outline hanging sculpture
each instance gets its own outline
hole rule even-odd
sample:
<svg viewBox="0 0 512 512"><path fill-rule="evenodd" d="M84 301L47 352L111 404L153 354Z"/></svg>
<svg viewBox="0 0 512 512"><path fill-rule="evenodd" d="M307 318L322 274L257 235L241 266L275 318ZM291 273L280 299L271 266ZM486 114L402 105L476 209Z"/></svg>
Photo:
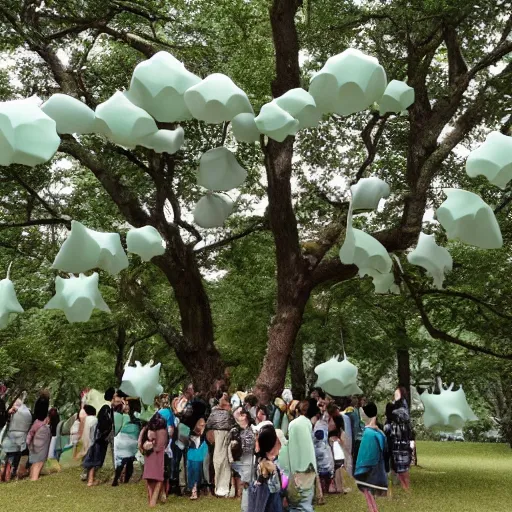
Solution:
<svg viewBox="0 0 512 512"><path fill-rule="evenodd" d="M17 298L13 282L10 280L9 271L8 271L6 279L0 280L0 329L6 328L8 324L10 313L22 313L24 311Z"/></svg>
<svg viewBox="0 0 512 512"><path fill-rule="evenodd" d="M371 57L356 49L348 49L340 54L329 58L321 70L313 75L310 83L309 92L314 98L317 106L323 114L334 113L345 116L367 109L371 105L381 99L385 91L387 83L386 73L376 58Z"/></svg>
<svg viewBox="0 0 512 512"><path fill-rule="evenodd" d="M295 135L299 129L299 121L277 104L275 99L273 101L264 105L261 109L259 114L255 119L256 126L260 132L266 135L270 138L278 142L282 142L289 136Z"/></svg>
<svg viewBox="0 0 512 512"><path fill-rule="evenodd" d="M158 131L155 121L146 111L133 104L123 93L118 91L110 98L96 107L96 128L98 132L104 135L118 145L133 149L138 145L141 139Z"/></svg>
<svg viewBox="0 0 512 512"><path fill-rule="evenodd" d="M179 151L184 142L184 132L183 128L179 127L174 130L168 130L162 129L148 135L139 139L138 144L153 150L157 153L164 153L173 154Z"/></svg>
<svg viewBox="0 0 512 512"><path fill-rule="evenodd" d="M55 285L56 291L55 296L43 307L46 309L58 309L64 311L66 318L70 323L81 322L87 322L90 318L94 309L98 309L102 311L110 313L110 309L103 299L98 288L99 280L99 276L96 272L89 276L82 274L78 277L72 276L68 279L64 279L59 276L56 277Z"/></svg>
<svg viewBox="0 0 512 512"><path fill-rule="evenodd" d="M379 178L375 177L361 178L358 182L350 187L352 198L351 207L352 205L352 211L363 210L376 210L381 199L390 197L390 188L388 184Z"/></svg>
<svg viewBox="0 0 512 512"><path fill-rule="evenodd" d="M232 119L231 124L234 136L238 142L243 142L250 143L259 141L261 135L255 121L255 117L253 113L240 113Z"/></svg>
<svg viewBox="0 0 512 512"><path fill-rule="evenodd" d="M387 86L383 96L378 102L380 114L381 116L387 113L400 113L404 111L414 103L415 97L414 89L406 84L404 81L392 80Z"/></svg>
<svg viewBox="0 0 512 512"><path fill-rule="evenodd" d="M42 111L33 101L25 100L15 100L6 102L0 102L0 165L7 166L15 163L32 167L49 161L55 154L60 144L60 138L57 133L55 121Z"/></svg>
<svg viewBox="0 0 512 512"><path fill-rule="evenodd" d="M79 222L72 221L71 226L71 230L66 240L59 251L51 268L70 273L82 273L97 268L103 269L113 275L117 274L122 270L128 267L128 259L121 244L120 235L117 233L103 233L89 229Z"/></svg>
<svg viewBox="0 0 512 512"><path fill-rule="evenodd" d="M132 228L127 234L126 239L128 252L136 254L144 261L150 261L153 257L163 255L165 252L165 248L163 244L163 240L159 232L152 226L148 225L140 228Z"/></svg>
<svg viewBox="0 0 512 512"><path fill-rule="evenodd" d="M207 77L197 84L189 88L184 95L185 103L193 116L195 118L210 124L217 124L226 121L230 121L237 115L241 113L253 113L253 109L245 92L237 86L234 83L227 75L216 73Z"/></svg>
<svg viewBox="0 0 512 512"><path fill-rule="evenodd" d="M496 249L502 247L503 241L499 225L491 208L476 194L460 189L443 189L448 198L441 204L436 213L437 218L447 233L448 239L459 240L464 243L485 249Z"/></svg>
<svg viewBox="0 0 512 512"><path fill-rule="evenodd" d="M206 151L201 157L199 167L197 174L197 184L210 190L223 191L228 191L238 187L243 184L247 176L247 171L240 166L234 154L226 148L222 146Z"/></svg>
<svg viewBox="0 0 512 512"><path fill-rule="evenodd" d="M149 59L138 64L134 70L129 89L126 95L133 104L143 109L160 122L172 123L191 119L192 115L185 103L184 95L187 90L200 83L201 79L186 69L184 64L167 52L162 51L155 54Z"/></svg>
<svg viewBox="0 0 512 512"><path fill-rule="evenodd" d="M296 88L288 91L281 96L275 99L275 103L299 122L299 129L310 128L317 126L322 116L321 111L317 108L315 100L310 93L301 88Z"/></svg>
<svg viewBox="0 0 512 512"><path fill-rule="evenodd" d="M392 272L386 273L381 273L371 268L364 268L359 271L359 276L363 278L366 274L371 277L375 290L374 290L376 294L386 294L390 293L395 294L400 294L400 287L396 284L394 275Z"/></svg>
<svg viewBox="0 0 512 512"><path fill-rule="evenodd" d="M512 137L508 136L496 131L489 134L483 144L475 150L471 152L466 161L466 171L469 177L475 177L482 174L493 184L504 190L512 177Z"/></svg>
<svg viewBox="0 0 512 512"><path fill-rule="evenodd" d="M349 362L346 356L340 362L338 357L334 357L324 363L320 364L315 368L315 372L318 378L315 386L322 388L329 395L336 397L341 397L362 394L362 390L357 386L357 380L358 370L356 366Z"/></svg>
<svg viewBox="0 0 512 512"><path fill-rule="evenodd" d="M415 249L407 255L408 262L414 265L419 266L425 269L428 275L433 278L434 286L438 289L442 289L445 277L445 273L451 271L453 266L453 260L447 249L436 244L434 235L428 235L422 232L419 236L419 240Z"/></svg>
<svg viewBox="0 0 512 512"><path fill-rule="evenodd" d="M41 106L41 110L56 122L56 129L59 134L89 134L95 132L96 120L94 111L82 102L75 98L64 94L54 94Z"/></svg>
<svg viewBox="0 0 512 512"><path fill-rule="evenodd" d="M159 376L161 364L159 363L153 366L152 361L143 366L139 361L135 361L135 366L131 366L127 363L125 367L120 388L122 391L130 396L140 398L143 403L147 405L153 405L155 396L161 393L162 388L159 383Z"/></svg>
<svg viewBox="0 0 512 512"><path fill-rule="evenodd" d="M195 223L204 228L222 227L224 223L232 211L234 205L230 198L226 194L212 193L208 193L198 201L193 212L194 219Z"/></svg>
<svg viewBox="0 0 512 512"><path fill-rule="evenodd" d="M425 409L424 414L424 423L426 428L430 428L451 429L458 430L463 428L466 422L471 421L478 421L477 417L471 409L468 403L464 392L461 386L458 390L453 391L454 384L453 383L446 389L440 384L440 394L435 394L431 393L427 390L422 393L420 397Z"/></svg>

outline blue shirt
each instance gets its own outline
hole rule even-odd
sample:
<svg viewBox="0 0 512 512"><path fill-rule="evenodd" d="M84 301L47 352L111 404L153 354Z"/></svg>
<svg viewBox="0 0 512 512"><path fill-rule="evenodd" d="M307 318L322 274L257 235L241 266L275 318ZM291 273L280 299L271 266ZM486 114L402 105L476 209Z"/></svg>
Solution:
<svg viewBox="0 0 512 512"><path fill-rule="evenodd" d="M163 408L165 409L160 409L158 412L166 421L168 429L170 427L175 427L175 417L172 411L168 408Z"/></svg>

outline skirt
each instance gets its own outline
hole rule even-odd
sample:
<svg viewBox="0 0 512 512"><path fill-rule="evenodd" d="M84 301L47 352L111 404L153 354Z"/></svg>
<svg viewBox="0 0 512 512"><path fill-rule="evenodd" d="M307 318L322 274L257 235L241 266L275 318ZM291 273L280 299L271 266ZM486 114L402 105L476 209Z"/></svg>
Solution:
<svg viewBox="0 0 512 512"><path fill-rule="evenodd" d="M82 467L85 469L99 468L103 466L107 452L108 446L108 441L102 440L96 440L89 449L83 461Z"/></svg>

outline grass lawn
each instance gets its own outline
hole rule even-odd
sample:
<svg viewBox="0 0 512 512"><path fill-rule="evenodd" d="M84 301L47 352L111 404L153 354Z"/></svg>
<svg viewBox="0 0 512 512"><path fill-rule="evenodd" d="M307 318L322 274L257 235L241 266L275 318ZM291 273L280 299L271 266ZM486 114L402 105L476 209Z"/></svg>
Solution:
<svg viewBox="0 0 512 512"><path fill-rule="evenodd" d="M407 495L393 488L393 497L379 500L379 510L384 511L445 512L510 512L512 508L512 450L506 445L462 443L418 443L418 456L421 467L412 469L412 492ZM46 512L50 510L66 512L110 512L144 510L147 505L143 482L114 488L107 484L89 489L80 481L78 469L69 469L60 473L43 477L39 482L23 481L0 485L0 511L19 512ZM231 499L201 498L197 503L187 499L171 497L167 504L157 507L168 511L229 512L240 511L239 502ZM341 497L329 497L327 505L316 508L322 512L358 512L366 510L365 502L361 494L354 489L348 495Z"/></svg>

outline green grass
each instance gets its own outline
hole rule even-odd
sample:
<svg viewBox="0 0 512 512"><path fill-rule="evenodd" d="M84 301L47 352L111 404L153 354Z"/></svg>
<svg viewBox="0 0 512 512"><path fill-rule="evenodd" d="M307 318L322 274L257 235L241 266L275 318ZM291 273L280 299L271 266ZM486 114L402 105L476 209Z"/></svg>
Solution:
<svg viewBox="0 0 512 512"><path fill-rule="evenodd" d="M412 469L412 492L407 495L394 489L392 498L379 499L379 511L445 512L510 512L512 508L512 450L505 445L461 443L418 443L418 456L421 467ZM19 512L47 512L51 510L61 512L113 512L145 509L147 505L143 482L114 488L106 484L89 490L79 479L77 469L70 469L57 474L44 477L38 482L23 481L0 485L0 511ZM238 501L227 499L202 498L197 502L191 502L187 499L171 497L166 505L158 506L162 510L186 512L239 512ZM329 497L327 505L316 508L321 512L360 512L366 510L363 496L354 489L348 495L341 497Z"/></svg>

